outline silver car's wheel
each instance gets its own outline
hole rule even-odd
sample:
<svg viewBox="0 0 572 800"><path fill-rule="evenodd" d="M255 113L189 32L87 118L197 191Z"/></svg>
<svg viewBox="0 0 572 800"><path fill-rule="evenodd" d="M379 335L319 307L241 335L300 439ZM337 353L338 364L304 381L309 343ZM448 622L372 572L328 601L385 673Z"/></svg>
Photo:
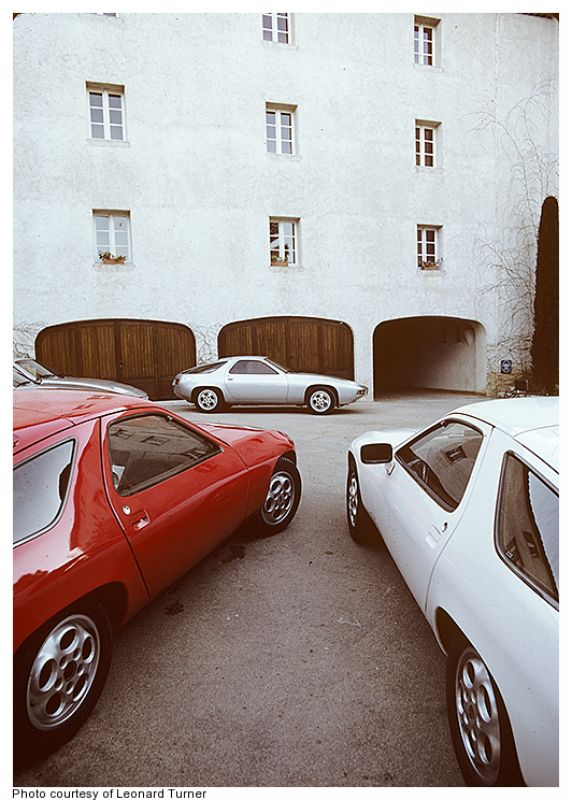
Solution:
<svg viewBox="0 0 572 800"><path fill-rule="evenodd" d="M14 657L14 751L16 762L27 762L57 747L72 737L92 711L102 692L110 665L113 641L113 634L109 618L103 606L94 601L79 604L37 630L20 648Z"/></svg>
<svg viewBox="0 0 572 800"><path fill-rule="evenodd" d="M202 412L207 413L211 413L219 410L222 405L222 401L219 393L215 389L209 388L205 388L198 391L195 398L195 402L198 409Z"/></svg>
<svg viewBox="0 0 572 800"><path fill-rule="evenodd" d="M465 641L449 651L447 667L447 696L450 727L457 758L467 784L473 786L518 786L523 784L508 716L496 684L484 660L472 645Z"/></svg>
<svg viewBox="0 0 572 800"><path fill-rule="evenodd" d="M77 711L88 695L96 677L100 658L101 646L98 630L93 620L84 615L72 615L59 622L49 634L38 651L32 665L27 687L26 704L28 716L33 726L43 731L58 727L68 720Z"/></svg>
<svg viewBox="0 0 572 800"><path fill-rule="evenodd" d="M323 388L317 388L319 389L312 390L308 397L307 404L309 409L316 414L326 414L331 411L334 406L334 398L330 390Z"/></svg>

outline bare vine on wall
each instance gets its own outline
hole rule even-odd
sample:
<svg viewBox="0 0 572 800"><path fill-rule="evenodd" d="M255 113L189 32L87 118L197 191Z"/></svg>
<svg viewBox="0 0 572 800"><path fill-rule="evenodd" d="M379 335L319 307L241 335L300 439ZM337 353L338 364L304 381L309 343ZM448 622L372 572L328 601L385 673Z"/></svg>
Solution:
<svg viewBox="0 0 572 800"><path fill-rule="evenodd" d="M13 329L13 358L16 359L29 357L33 357L35 350L34 345L35 339L38 333L45 326L42 322L34 325L30 324L25 324L15 325Z"/></svg>
<svg viewBox="0 0 572 800"><path fill-rule="evenodd" d="M205 363L216 360L218 356L217 339L218 333L223 325L218 323L208 326L191 326L195 335L197 364Z"/></svg>
<svg viewBox="0 0 572 800"><path fill-rule="evenodd" d="M481 300L489 306L494 303L497 322L497 340L489 355L489 372L498 375L500 358L512 359L516 374L526 374L530 368L530 353L534 323L536 248L539 221L543 202L548 194L556 194L558 175L558 155L548 151L544 135L549 126L550 110L556 107L555 99L556 89L551 83L538 84L530 96L520 101L510 110L505 119L498 119L492 111L475 113L474 132L490 132L510 165L510 177L506 187L501 187L511 199L509 206L510 219L505 225L501 241L491 241L485 234L478 244L479 263L487 275L481 294Z"/></svg>

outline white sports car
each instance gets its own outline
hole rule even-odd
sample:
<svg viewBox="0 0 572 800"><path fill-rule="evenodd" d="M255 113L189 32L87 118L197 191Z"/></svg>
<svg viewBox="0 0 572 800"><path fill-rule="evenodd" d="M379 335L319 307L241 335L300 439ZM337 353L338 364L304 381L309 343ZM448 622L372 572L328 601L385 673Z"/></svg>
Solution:
<svg viewBox="0 0 572 800"><path fill-rule="evenodd" d="M353 441L348 455L347 516L351 537L359 543L371 543L380 534L447 657L447 704L452 737L459 764L468 785L487 786L517 785L558 786L558 586L559 576L558 507L558 398L533 397L479 402L462 407L421 432L398 430L366 433Z"/></svg>
<svg viewBox="0 0 572 800"><path fill-rule="evenodd" d="M324 375L294 372L262 356L232 356L188 369L175 376L172 384L175 396L195 404L198 410L204 412L220 411L224 405L278 404L307 406L314 414L325 414L337 407L351 403L367 394L367 387L350 380Z"/></svg>

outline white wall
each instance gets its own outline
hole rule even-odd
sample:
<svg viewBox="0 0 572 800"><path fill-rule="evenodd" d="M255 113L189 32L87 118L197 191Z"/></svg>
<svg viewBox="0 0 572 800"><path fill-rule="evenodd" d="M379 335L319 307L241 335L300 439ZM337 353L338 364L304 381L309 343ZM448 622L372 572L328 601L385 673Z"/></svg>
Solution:
<svg viewBox="0 0 572 800"><path fill-rule="evenodd" d="M431 69L413 64L412 14L294 14L294 44L286 46L262 42L259 14L129 14L114 18L91 14L22 14L14 22L15 183L14 324L33 328L79 319L118 316L171 320L189 325L195 333L239 319L278 314L312 315L345 320L355 332L356 379L372 385L372 335L377 324L386 319L423 314L457 316L481 321L492 350L497 337L497 308L480 290L494 280L492 265L482 256L481 241L504 241L514 221L513 156L506 152L498 127L477 130L484 112L501 121L542 82L557 83L557 21L521 14L448 14L441 16L442 66ZM85 81L125 85L128 144L90 142ZM130 209L134 266L108 269L96 264L92 225L93 208ZM291 158L265 154L265 102L297 104L299 152ZM268 267L268 216L300 216L301 266L293 270ZM414 167L414 119L442 121L442 164L430 172ZM416 223L443 225L443 271L424 273L416 269ZM549 113L538 132L540 149L557 154L556 93L548 99Z"/></svg>

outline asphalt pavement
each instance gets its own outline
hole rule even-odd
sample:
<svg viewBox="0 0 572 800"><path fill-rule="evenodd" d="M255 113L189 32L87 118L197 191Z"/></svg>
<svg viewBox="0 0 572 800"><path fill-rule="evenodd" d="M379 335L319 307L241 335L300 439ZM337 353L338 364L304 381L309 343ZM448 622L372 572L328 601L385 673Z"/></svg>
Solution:
<svg viewBox="0 0 572 800"><path fill-rule="evenodd" d="M449 410L477 398L434 392L391 397L381 402L363 400L321 419L302 409L241 408L206 417L181 400L161 404L194 421L220 421L284 430L296 440L303 485L303 499L292 526L277 536L253 540L244 532L228 541L129 622L117 635L110 675L102 697L92 716L72 741L41 763L14 774L14 786L190 787L289 786L315 787L464 786L449 737L445 697L445 660L430 629L383 546L368 549L354 544L347 533L344 497L347 447L355 436L368 430L404 426L421 427Z"/></svg>

